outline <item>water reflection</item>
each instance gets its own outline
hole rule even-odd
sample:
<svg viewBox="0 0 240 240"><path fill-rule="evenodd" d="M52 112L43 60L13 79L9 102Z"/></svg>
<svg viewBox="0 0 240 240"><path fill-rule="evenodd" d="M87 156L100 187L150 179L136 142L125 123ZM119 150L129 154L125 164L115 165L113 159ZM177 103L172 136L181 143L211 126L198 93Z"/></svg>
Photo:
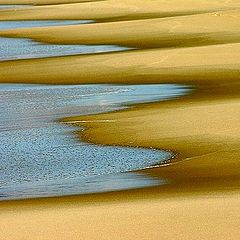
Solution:
<svg viewBox="0 0 240 240"><path fill-rule="evenodd" d="M120 104L154 101L177 97L187 93L190 90L180 85L132 85L128 86L94 85L58 86L3 84L0 88L0 151L1 155L0 162L0 199L13 198L23 198L41 196L49 196L96 192L133 188L157 184L164 184L164 181L149 178L145 176L128 173L130 171L141 169L158 164L172 155L167 152L151 149L115 147L86 144L74 138L73 132L76 128L63 124L56 123L56 119L61 117L112 111L120 108Z"/></svg>

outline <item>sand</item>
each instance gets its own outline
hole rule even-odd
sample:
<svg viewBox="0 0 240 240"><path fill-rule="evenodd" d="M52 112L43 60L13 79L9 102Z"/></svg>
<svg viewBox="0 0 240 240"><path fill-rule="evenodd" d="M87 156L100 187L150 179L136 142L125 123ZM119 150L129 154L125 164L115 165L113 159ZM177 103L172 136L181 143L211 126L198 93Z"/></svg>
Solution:
<svg viewBox="0 0 240 240"><path fill-rule="evenodd" d="M25 5L48 5L61 4L78 3L91 2L104 1L102 0L13 0L15 1L9 0L0 0L0 4L2 5L6 4L6 5L10 4L15 5L13 4L22 5L22 4Z"/></svg>
<svg viewBox="0 0 240 240"><path fill-rule="evenodd" d="M235 218L239 208L239 194L226 194L224 195L216 195L205 197L203 196L154 199L145 199L130 201L125 200L116 202L109 202L107 203L96 201L95 204L89 205L82 203L80 199L74 198L66 198L64 203L55 198L55 202L47 203L44 200L36 202L26 202L22 204L15 203L15 208L10 203L4 205L4 209L1 209L1 222L0 227L2 239L9 239L13 240L26 239L30 239L43 240L47 239L58 240L69 239L73 240L84 239L105 239L150 239L155 240L162 239L166 240L171 239L183 240L198 239L216 239L220 240L231 239L238 239L239 233L239 218Z"/></svg>
<svg viewBox="0 0 240 240"><path fill-rule="evenodd" d="M226 89L230 87L232 92L238 91L239 82L240 74L239 76L240 59L239 57L240 43L216 45L189 48L167 49L157 49L133 51L129 51L117 53L99 54L78 56L66 57L57 57L41 59L8 61L0 62L1 75L0 76L0 82L48 83L56 84L89 83L179 83L201 85L225 84L226 80L228 83Z"/></svg>
<svg viewBox="0 0 240 240"><path fill-rule="evenodd" d="M240 10L232 10L230 11L225 11L186 16L180 16L176 17L129 21L78 25L68 26L46 27L31 29L21 29L0 31L0 36L9 37L32 38L30 39L47 43L76 44L109 44L120 45L135 48L157 48L198 46L231 43L238 43L240 40Z"/></svg>
<svg viewBox="0 0 240 240"><path fill-rule="evenodd" d="M238 0L226 1L219 0L211 1L203 0L199 1L189 0L174 0L170 1L162 0L148 0L147 3L142 0L116 0L92 1L85 3L68 4L72 2L83 2L78 0L71 1L61 0L41 0L37 1L25 0L19 0L18 3L30 2L39 3L44 3L48 2L52 3L57 2L64 2L69 3L64 5L42 6L24 9L10 10L0 10L0 20L23 20L36 19L40 20L47 19L81 19L85 20L87 19L99 21L111 21L128 20L150 18L156 18L177 16L195 14L225 10L240 9L240 4Z"/></svg>
<svg viewBox="0 0 240 240"><path fill-rule="evenodd" d="M146 19L146 15L142 14L142 20L138 20L69 27L50 27L31 31L27 29L0 32L0 36L21 37L29 37L38 41L93 44L119 44L142 49L116 53L102 54L0 62L0 82L47 83L57 84L94 83L176 83L191 86L192 92L188 95L174 100L133 106L129 109L111 113L62 119L62 122L75 121L75 125L84 126L86 130L76 134L84 140L89 142L112 145L151 147L173 151L176 157L159 167L141 171L143 173L169 180L169 184L145 189L72 197L53 198L4 202L0 203L1 215L0 226L1 238L8 239L148 239L239 239L239 229L240 143L239 139L240 99L240 75L239 10L222 9L223 5L238 4L238 1L213 1L214 8L219 7L222 11L211 13L201 13L204 7L206 12L214 11L207 1L198 1L199 14L159 19ZM174 1L175 11L186 11L185 7L190 6L190 1ZM126 1L118 2L122 8L128 9ZM163 6L161 10L169 13L168 5ZM17 17L27 16L25 10ZM111 3L107 1L101 3L101 7ZM15 16L7 11L5 17ZM102 19L109 18L104 11ZM96 9L96 19L100 16ZM95 120L114 120L106 122ZM137 5L142 1L134 1ZM130 14L133 20L136 16Z"/></svg>

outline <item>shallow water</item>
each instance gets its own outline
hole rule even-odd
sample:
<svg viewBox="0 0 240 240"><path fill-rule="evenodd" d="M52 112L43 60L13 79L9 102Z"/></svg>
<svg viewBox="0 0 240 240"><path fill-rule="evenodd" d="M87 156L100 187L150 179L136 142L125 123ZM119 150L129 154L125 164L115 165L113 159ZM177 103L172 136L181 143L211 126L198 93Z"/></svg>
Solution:
<svg viewBox="0 0 240 240"><path fill-rule="evenodd" d="M95 21L89 20L25 20L19 21L21 20L18 20L14 21L0 21L0 30L7 29L29 28L36 27L58 26L70 25L74 25L83 24L93 23Z"/></svg>
<svg viewBox="0 0 240 240"><path fill-rule="evenodd" d="M126 189L167 183L163 180L155 179L139 174L129 173L131 171L151 167L171 157L171 153L152 149L130 148L94 145L81 142L75 138L73 132L80 129L56 122L61 117L103 112L120 109L120 104L155 101L176 97L186 94L189 90L182 86L176 85L133 85L127 86L93 85L59 86L8 84L1 84L0 89L0 186L0 200L9 199L64 195Z"/></svg>
<svg viewBox="0 0 240 240"><path fill-rule="evenodd" d="M33 5L19 5L21 4L17 5L9 5L11 4L7 5L8 4L4 5L0 5L0 10L3 9L8 9L23 8L30 7Z"/></svg>
<svg viewBox="0 0 240 240"><path fill-rule="evenodd" d="M111 52L118 51L122 51L130 49L130 48L112 45L89 45L67 44L47 44L34 41L30 39L18 38L10 38L0 37L0 61L12 60L21 59L28 59L59 56L73 55L95 53ZM71 25L91 23L94 21L86 20L77 20L73 21L69 20L54 20L50 21L0 21L0 30L12 29L28 27L28 28L51 26L56 26Z"/></svg>
<svg viewBox="0 0 240 240"><path fill-rule="evenodd" d="M121 51L129 49L127 48L118 46L110 45L72 45L50 44L46 44L35 42L31 40L27 39L11 38L0 38L0 61L12 60L21 59L28 59L48 57L59 56L73 55L93 53L108 52Z"/></svg>

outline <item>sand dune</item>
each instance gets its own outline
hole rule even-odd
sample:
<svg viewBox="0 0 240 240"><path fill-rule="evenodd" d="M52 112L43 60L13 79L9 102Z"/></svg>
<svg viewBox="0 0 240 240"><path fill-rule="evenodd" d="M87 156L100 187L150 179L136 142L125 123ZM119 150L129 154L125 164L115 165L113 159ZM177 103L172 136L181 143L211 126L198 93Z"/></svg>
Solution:
<svg viewBox="0 0 240 240"><path fill-rule="evenodd" d="M34 7L32 8L12 10L0 10L0 20L17 20L36 19L40 20L47 19L81 19L85 20L87 19L99 21L109 21L128 20L150 18L168 17L186 15L225 10L231 10L240 8L240 4L238 0L226 1L219 0L211 1L203 0L199 1L189 0L176 0L172 1L160 0L148 0L147 2L142 0L108 0L104 1L91 1L86 3L59 5ZM42 0L37 1L25 0L18 0L19 3L29 2L40 3L55 3L64 2L68 3L75 2L80 2L78 1L55 0L49 1Z"/></svg>

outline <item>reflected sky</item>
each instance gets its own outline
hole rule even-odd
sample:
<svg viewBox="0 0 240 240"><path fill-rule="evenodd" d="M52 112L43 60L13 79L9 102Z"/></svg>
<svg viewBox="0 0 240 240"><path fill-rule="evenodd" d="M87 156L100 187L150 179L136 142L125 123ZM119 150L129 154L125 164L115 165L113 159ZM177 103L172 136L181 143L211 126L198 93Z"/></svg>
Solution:
<svg viewBox="0 0 240 240"><path fill-rule="evenodd" d="M32 5L19 5L21 4L17 5L9 5L11 4L7 5L8 4L4 5L0 5L0 11L1 9L5 10L3 9L7 9L22 8L29 7Z"/></svg>
<svg viewBox="0 0 240 240"><path fill-rule="evenodd" d="M125 189L164 183L166 181L147 178L146 176L131 174L130 171L151 167L171 157L171 153L153 149L131 148L87 144L76 139L73 132L80 129L56 122L60 117L106 112L122 108L122 104L163 100L178 97L189 92L189 88L179 85L131 85L127 86L109 85L86 85L62 86L7 84L0 84L0 151L1 155L0 162L0 199L26 198L31 197L64 195Z"/></svg>
<svg viewBox="0 0 240 240"><path fill-rule="evenodd" d="M10 38L0 38L0 61L12 60L23 59L28 59L48 57L58 56L75 55L81 54L98 53L108 52L121 51L127 50L128 48L112 45L72 45L50 44L45 44L36 42L28 39Z"/></svg>
<svg viewBox="0 0 240 240"><path fill-rule="evenodd" d="M83 24L92 23L95 21L89 20L24 20L20 21L18 20L14 21L14 20L12 21L0 21L0 30L23 28L41 27L54 26L74 25Z"/></svg>

